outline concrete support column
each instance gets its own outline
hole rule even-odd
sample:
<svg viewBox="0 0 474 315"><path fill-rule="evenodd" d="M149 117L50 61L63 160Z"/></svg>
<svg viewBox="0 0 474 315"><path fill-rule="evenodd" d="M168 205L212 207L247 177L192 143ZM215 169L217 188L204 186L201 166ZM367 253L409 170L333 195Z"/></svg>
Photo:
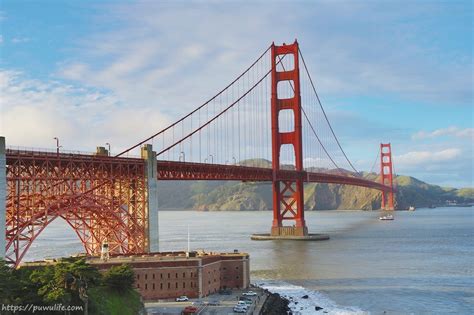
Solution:
<svg viewBox="0 0 474 315"><path fill-rule="evenodd" d="M0 259L4 259L6 254L6 192L7 188L6 177L6 146L5 137L0 137Z"/></svg>
<svg viewBox="0 0 474 315"><path fill-rule="evenodd" d="M159 229L158 206L158 194L157 165L156 152L153 150L152 145L148 144L141 148L141 157L146 160L146 169L147 191L147 201L148 223L148 252L159 252Z"/></svg>

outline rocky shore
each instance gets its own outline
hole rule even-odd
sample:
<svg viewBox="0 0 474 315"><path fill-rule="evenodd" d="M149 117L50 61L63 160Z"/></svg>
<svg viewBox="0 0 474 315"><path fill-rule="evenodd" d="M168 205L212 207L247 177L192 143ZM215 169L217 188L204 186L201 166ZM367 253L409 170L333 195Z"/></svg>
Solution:
<svg viewBox="0 0 474 315"><path fill-rule="evenodd" d="M310 315L340 314L363 315L367 315L368 312L363 311L356 307L350 306L342 306L338 305L325 295L320 292L312 290L296 285L277 280L267 280L263 282L256 283L255 286L259 287L267 293L268 297L259 314L266 315L266 314L279 315L277 314Z"/></svg>
<svg viewBox="0 0 474 315"><path fill-rule="evenodd" d="M289 301L286 299L282 297L277 293L272 293L266 290L265 290L268 295L268 296L260 312L261 315L280 315L280 314L284 315L291 314L289 306Z"/></svg>

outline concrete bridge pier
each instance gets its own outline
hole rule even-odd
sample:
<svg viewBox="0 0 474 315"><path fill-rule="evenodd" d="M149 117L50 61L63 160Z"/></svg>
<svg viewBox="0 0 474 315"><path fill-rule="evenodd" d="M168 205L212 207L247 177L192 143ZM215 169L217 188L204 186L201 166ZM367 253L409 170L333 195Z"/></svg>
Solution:
<svg viewBox="0 0 474 315"><path fill-rule="evenodd" d="M0 259L5 259L6 252L6 193L7 189L6 182L6 146L5 137L0 137Z"/></svg>
<svg viewBox="0 0 474 315"><path fill-rule="evenodd" d="M146 144L141 149L141 156L146 162L146 174L145 174L147 182L147 201L148 223L148 252L159 252L159 234L158 201L158 195L157 164L156 153L153 149L151 144Z"/></svg>

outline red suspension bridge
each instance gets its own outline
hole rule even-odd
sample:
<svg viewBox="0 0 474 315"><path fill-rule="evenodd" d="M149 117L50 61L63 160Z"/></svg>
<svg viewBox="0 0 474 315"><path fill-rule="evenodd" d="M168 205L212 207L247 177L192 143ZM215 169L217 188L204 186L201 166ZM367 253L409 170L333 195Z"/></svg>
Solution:
<svg viewBox="0 0 474 315"><path fill-rule="evenodd" d="M6 148L4 137L0 146L0 200L7 200L0 204L0 219L7 223L0 226L0 244L5 250L4 257L13 264L18 265L37 236L56 218L61 217L74 229L88 254L99 254L103 243L107 242L111 253L140 253L158 251L158 209L157 180L227 180L261 182L271 182L273 193L273 220L270 234L274 236L304 237L308 235L304 214L304 183L313 182L360 186L380 190L382 194L382 209L394 210L393 170L390 144L382 144L379 152L380 174L378 181L370 180L357 171L338 140L322 105L309 71L297 42L292 44L279 46L272 44L239 76L209 100L167 127L114 156L102 148L94 154L88 154ZM130 158L125 155L141 148L141 158Z"/></svg>

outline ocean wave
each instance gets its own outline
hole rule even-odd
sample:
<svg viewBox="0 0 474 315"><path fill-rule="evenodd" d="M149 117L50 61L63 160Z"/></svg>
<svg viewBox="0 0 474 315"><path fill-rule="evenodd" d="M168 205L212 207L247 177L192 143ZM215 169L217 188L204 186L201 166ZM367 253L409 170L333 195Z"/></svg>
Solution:
<svg viewBox="0 0 474 315"><path fill-rule="evenodd" d="M272 293L277 293L282 297L289 301L289 307L294 315L300 315L314 314L329 315L367 315L371 313L363 311L356 307L349 307L337 305L335 302L321 292L309 290L301 286L294 285L283 281L258 281L255 285Z"/></svg>

